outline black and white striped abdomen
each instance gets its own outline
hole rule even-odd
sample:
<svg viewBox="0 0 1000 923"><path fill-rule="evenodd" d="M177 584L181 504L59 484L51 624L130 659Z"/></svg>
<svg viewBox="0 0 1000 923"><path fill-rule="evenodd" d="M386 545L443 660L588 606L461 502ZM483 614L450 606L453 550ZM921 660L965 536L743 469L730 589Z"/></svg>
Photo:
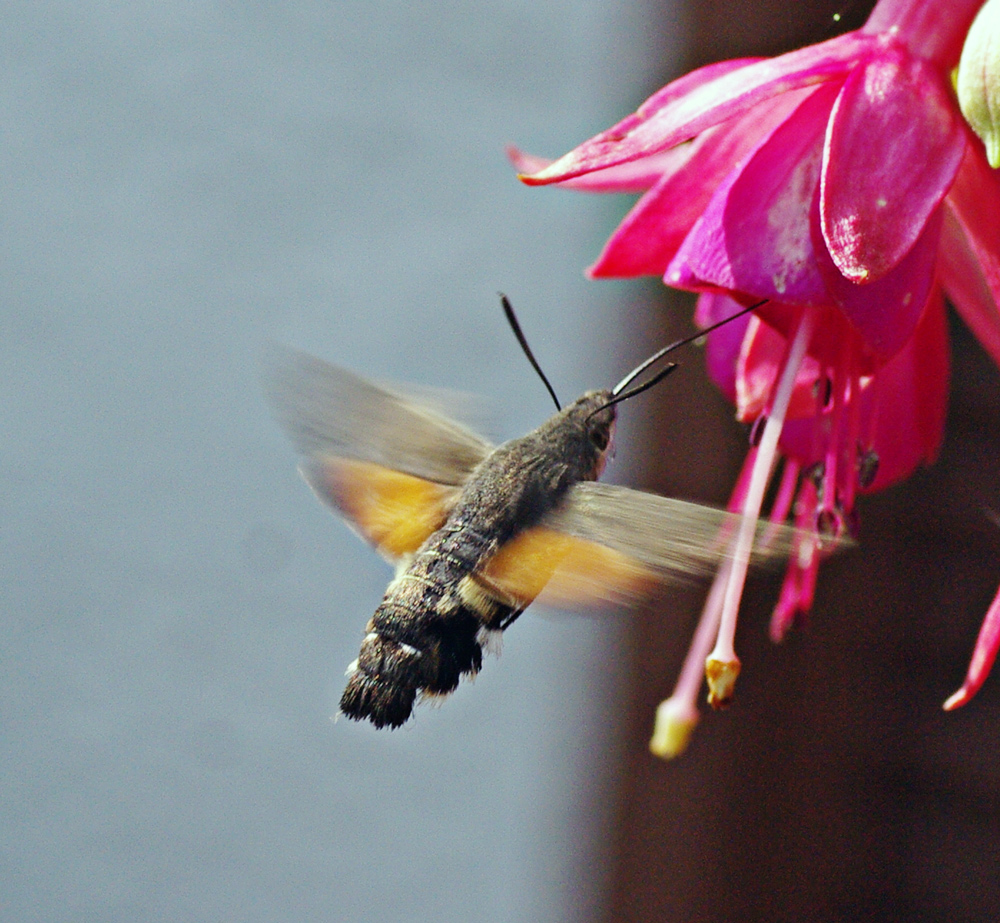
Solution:
<svg viewBox="0 0 1000 923"><path fill-rule="evenodd" d="M483 648L491 635L498 635L522 610L500 602L483 589L472 574L477 564L496 548L487 538L467 529L437 532L389 586L383 600L369 622L358 659L348 668L349 680L340 702L341 713L355 720L369 719L376 727L398 727L410 717L418 693L428 696L447 695L456 689L462 675L474 675L481 669Z"/></svg>

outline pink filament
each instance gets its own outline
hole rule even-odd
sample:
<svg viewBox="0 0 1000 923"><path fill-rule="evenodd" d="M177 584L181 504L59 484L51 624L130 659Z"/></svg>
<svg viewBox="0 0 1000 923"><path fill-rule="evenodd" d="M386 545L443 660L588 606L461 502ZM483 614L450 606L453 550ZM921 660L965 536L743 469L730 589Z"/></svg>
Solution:
<svg viewBox="0 0 1000 923"><path fill-rule="evenodd" d="M794 336L788 345L776 389L755 460L742 511L743 517L733 548L732 558L725 587L718 637L709 658L724 663L736 660L734 641L738 610L764 495L774 464L779 438L798 371L809 343L814 325L813 311L804 309L799 317Z"/></svg>

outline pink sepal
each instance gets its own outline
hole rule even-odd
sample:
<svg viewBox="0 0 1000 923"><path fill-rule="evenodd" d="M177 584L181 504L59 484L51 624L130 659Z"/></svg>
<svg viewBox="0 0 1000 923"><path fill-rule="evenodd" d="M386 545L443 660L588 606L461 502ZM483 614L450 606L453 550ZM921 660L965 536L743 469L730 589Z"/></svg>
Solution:
<svg viewBox="0 0 1000 923"><path fill-rule="evenodd" d="M694 72L668 85L644 103L636 113L581 145L538 173L522 178L529 185L541 185L565 180L583 173L642 158L690 139L706 129L742 114L767 99L788 91L831 81L836 83L865 57L878 48L878 39L852 31L823 43L794 51L781 56L748 64L738 61L722 62Z"/></svg>
<svg viewBox="0 0 1000 923"><path fill-rule="evenodd" d="M555 184L559 188L596 193L621 193L626 194L643 193L650 189L666 174L677 171L692 155L691 145L680 145L644 159L597 171ZM555 161L523 152L509 144L505 151L509 161L523 175L542 170Z"/></svg>
<svg viewBox="0 0 1000 923"><path fill-rule="evenodd" d="M808 89L785 94L758 107L753 120L738 120L705 131L689 144L671 149L668 153L684 151L689 155L672 170L664 172L658 183L643 197L621 223L588 273L592 278L662 275L696 220L711 199L715 189L766 136L785 120L814 89ZM663 155L655 155L612 170L637 167ZM577 184L588 175L569 182Z"/></svg>
<svg viewBox="0 0 1000 923"><path fill-rule="evenodd" d="M944 709L949 711L964 705L979 691L989 674L1000 648L1000 592L998 592L987 612L980 630L966 676L961 688L944 703Z"/></svg>

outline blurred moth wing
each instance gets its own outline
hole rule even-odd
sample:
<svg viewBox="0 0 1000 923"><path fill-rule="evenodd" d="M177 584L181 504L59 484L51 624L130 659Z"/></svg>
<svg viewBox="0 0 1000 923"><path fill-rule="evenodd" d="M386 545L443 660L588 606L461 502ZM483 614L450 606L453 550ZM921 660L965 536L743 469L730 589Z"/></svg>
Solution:
<svg viewBox="0 0 1000 923"><path fill-rule="evenodd" d="M279 420L298 451L311 462L325 458L348 458L372 463L442 485L459 486L466 482L472 470L492 452L493 446L477 434L400 389L381 386L354 373L301 352L281 349L273 358L266 386Z"/></svg>
<svg viewBox="0 0 1000 923"><path fill-rule="evenodd" d="M504 547L483 566L483 582L500 594L559 608L578 608L582 606L636 606L651 597L659 587L710 576L730 552L731 541L743 517L725 510L621 487L583 481L571 488L565 501L537 527L524 531ZM786 559L802 533L789 525L759 523L752 561L758 565Z"/></svg>
<svg viewBox="0 0 1000 923"><path fill-rule="evenodd" d="M354 530L391 563L408 560L444 522L473 469L492 452L492 444L396 386L386 387L302 353L292 352L282 357L268 388L282 425L305 458L300 472L319 497L342 515ZM471 577L488 595L520 611L535 600L560 608L633 605L649 597L660 585L707 576L728 554L729 538L737 528L740 516L710 507L617 486L585 481L572 486L561 504L537 525L520 532L480 565ZM796 533L790 526L767 526L767 549L758 543L757 560L787 557Z"/></svg>
<svg viewBox="0 0 1000 923"><path fill-rule="evenodd" d="M393 565L414 553L427 538L444 525L449 512L460 494L460 488L427 480L370 462L355 459L326 456L301 464L300 472L319 498L333 506L356 532Z"/></svg>
<svg viewBox="0 0 1000 923"><path fill-rule="evenodd" d="M491 444L449 417L398 390L378 385L350 371L297 351L276 349L265 385L280 423L304 459L299 472L321 500L339 512L354 530L394 564L415 552L426 539L442 525L471 472L494 448Z"/></svg>
<svg viewBox="0 0 1000 923"><path fill-rule="evenodd" d="M487 592L508 605L524 608L537 598L542 603L561 608L574 608L603 603L622 604L642 598L651 592L657 582L654 572L628 556L599 542L578 538L543 524L524 531L499 549L497 553L485 562L475 578Z"/></svg>

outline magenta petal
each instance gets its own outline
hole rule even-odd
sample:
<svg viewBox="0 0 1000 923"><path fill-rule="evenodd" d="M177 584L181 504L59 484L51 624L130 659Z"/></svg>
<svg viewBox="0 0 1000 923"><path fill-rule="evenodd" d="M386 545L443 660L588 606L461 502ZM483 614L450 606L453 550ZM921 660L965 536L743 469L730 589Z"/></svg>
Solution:
<svg viewBox="0 0 1000 923"><path fill-rule="evenodd" d="M787 360L788 338L757 316L749 325L743 339L736 367L736 418L744 422L751 422L768 412L770 401ZM806 355L799 366L786 412L785 422L804 417L815 420L817 409L817 394L816 383L821 377L821 365L812 355ZM822 330L822 323L817 329Z"/></svg>
<svg viewBox="0 0 1000 923"><path fill-rule="evenodd" d="M864 444L873 448L879 459L877 476L864 492L879 491L911 474L919 465L934 461L943 436L946 411L949 369L947 331L943 300L938 292L931 296L910 341L891 360L876 370L869 381L862 385L860 411L861 438ZM829 428L815 419L788 420L781 433L780 446L785 454L806 466L821 460L826 450L826 438Z"/></svg>
<svg viewBox="0 0 1000 923"><path fill-rule="evenodd" d="M541 185L564 180L582 173L634 160L674 146L717 124L746 112L766 99L791 90L839 79L878 45L877 39L854 32L771 59L765 59L725 72L713 79L679 89L684 78L665 87L634 114L607 131L587 141L537 174L522 179L530 185Z"/></svg>
<svg viewBox="0 0 1000 923"><path fill-rule="evenodd" d="M874 282L863 285L855 284L841 275L821 246L817 247L819 269L825 278L828 291L879 362L884 362L897 353L910 338L924 309L935 277L937 255L941 238L942 213L941 208L930 217L916 243L899 263L886 275Z"/></svg>
<svg viewBox="0 0 1000 923"><path fill-rule="evenodd" d="M662 275L696 220L710 200L716 187L762 138L782 122L813 89L808 89L783 95L758 107L754 120L738 120L707 130L691 143L667 152L686 151L690 155L672 171L666 171L656 186L641 199L620 225L588 273L593 278ZM566 185L597 178L604 174L646 164L665 156L662 154L567 181Z"/></svg>
<svg viewBox="0 0 1000 923"><path fill-rule="evenodd" d="M816 264L811 223L821 160L821 142L829 111L838 87L826 86L815 90L761 145L742 168L721 185L666 271L665 282L675 287L700 289L703 282L714 287L798 305L828 305L832 303Z"/></svg>
<svg viewBox="0 0 1000 923"><path fill-rule="evenodd" d="M740 70L765 59L757 58L740 58L716 62L699 68L684 75L661 88L643 102L634 113L594 137L590 143L613 142L619 140L639 125L643 124L669 105L676 102L700 87L714 82L729 73Z"/></svg>
<svg viewBox="0 0 1000 923"><path fill-rule="evenodd" d="M636 111L614 125L585 142L573 152L530 173L526 170L521 170L521 178L527 185L538 185L564 181L567 177L549 176L557 167L553 167L584 148L616 143L626 137L636 127L644 123L659 111L704 84L713 82L731 71L737 71L760 60L759 58L745 58L717 62L692 71L663 87L642 103ZM610 163L592 168L598 170L615 164ZM573 176L590 170L575 170Z"/></svg>
<svg viewBox="0 0 1000 923"><path fill-rule="evenodd" d="M849 76L834 107L826 139L821 186L821 227L830 253L841 273L854 283L875 282L896 266L912 247L954 180L964 153L965 139L957 119L954 102L935 71L923 62L906 54L901 48L890 46Z"/></svg>
<svg viewBox="0 0 1000 923"><path fill-rule="evenodd" d="M920 465L934 462L944 435L949 377L949 349L946 316L941 292L935 292L930 299L911 340L890 362L878 370L872 381L869 395L862 403L864 414L875 421L870 433L872 443L879 457L879 468L875 479L864 492L879 491L908 476Z"/></svg>
<svg viewBox="0 0 1000 923"><path fill-rule="evenodd" d="M963 320L995 362L1000 366L1000 304L994 299L980 263L954 214L946 208L940 255L940 270L942 283L950 299Z"/></svg>
<svg viewBox="0 0 1000 923"><path fill-rule="evenodd" d="M554 162L553 160L524 152L514 145L507 145L504 150L509 161L520 174L530 174L539 172Z"/></svg>

